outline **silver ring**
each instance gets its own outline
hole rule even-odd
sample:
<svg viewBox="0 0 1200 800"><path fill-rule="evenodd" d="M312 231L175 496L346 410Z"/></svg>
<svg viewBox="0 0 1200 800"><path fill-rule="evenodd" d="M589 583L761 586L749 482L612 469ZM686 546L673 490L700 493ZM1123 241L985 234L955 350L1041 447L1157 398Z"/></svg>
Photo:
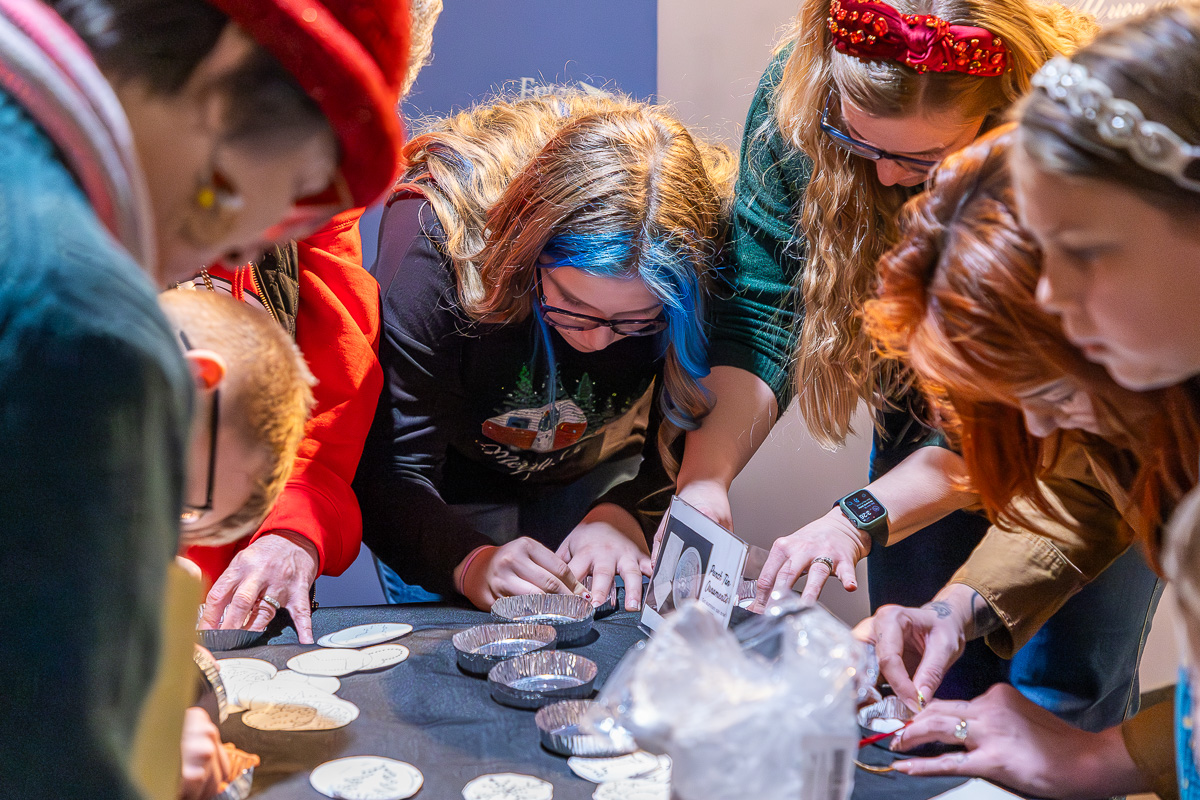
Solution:
<svg viewBox="0 0 1200 800"><path fill-rule="evenodd" d="M968 723L966 719L961 719L955 724L954 736L957 741L961 743L965 743L968 736Z"/></svg>
<svg viewBox="0 0 1200 800"><path fill-rule="evenodd" d="M270 606L276 611L280 610L281 606L280 602L274 598L269 595L264 594L261 599L265 603Z"/></svg>
<svg viewBox="0 0 1200 800"><path fill-rule="evenodd" d="M831 575L834 571L834 561L829 557L823 556L812 559L812 564L821 563L826 565Z"/></svg>

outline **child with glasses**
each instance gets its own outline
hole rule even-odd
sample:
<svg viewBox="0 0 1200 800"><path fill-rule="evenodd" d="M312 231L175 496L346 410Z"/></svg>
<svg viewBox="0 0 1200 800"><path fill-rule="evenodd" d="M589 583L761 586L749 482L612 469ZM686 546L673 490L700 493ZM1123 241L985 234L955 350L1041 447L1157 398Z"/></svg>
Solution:
<svg viewBox="0 0 1200 800"><path fill-rule="evenodd" d="M651 572L648 540L671 496L675 461L669 447L680 431L693 429L711 406L699 381L707 372L704 300L723 232L733 162L726 150L695 140L679 122L654 106L566 91L545 97L490 102L434 124L406 146L407 173L384 213L374 274L381 286L384 327L379 349L386 383L355 483L363 513L365 542L375 554L385 592L393 602L459 592L483 609L504 595L579 592L589 576L595 604L606 599L616 576L625 581L627 608L638 608L643 576Z"/></svg>

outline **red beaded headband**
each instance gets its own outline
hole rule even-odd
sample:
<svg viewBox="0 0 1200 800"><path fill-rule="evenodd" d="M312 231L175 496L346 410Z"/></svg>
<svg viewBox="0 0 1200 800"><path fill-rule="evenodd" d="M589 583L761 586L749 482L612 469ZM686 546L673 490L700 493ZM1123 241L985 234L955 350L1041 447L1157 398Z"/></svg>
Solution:
<svg viewBox="0 0 1200 800"><path fill-rule="evenodd" d="M1001 39L983 28L950 24L938 17L931 15L901 14L893 7L877 0L832 0L828 24L838 51L866 60L890 60L906 65L920 73L956 71L975 76L990 77L1003 74L1007 67L1007 51Z"/></svg>

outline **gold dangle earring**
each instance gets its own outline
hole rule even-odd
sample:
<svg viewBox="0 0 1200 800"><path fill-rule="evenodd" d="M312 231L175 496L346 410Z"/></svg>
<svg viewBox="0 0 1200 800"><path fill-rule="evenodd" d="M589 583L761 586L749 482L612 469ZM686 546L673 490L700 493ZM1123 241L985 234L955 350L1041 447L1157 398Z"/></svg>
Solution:
<svg viewBox="0 0 1200 800"><path fill-rule="evenodd" d="M184 222L183 234L190 244L199 247L211 247L221 243L234 228L244 206L244 201L234 185L215 167L215 153L206 172L199 180L193 194L192 207Z"/></svg>

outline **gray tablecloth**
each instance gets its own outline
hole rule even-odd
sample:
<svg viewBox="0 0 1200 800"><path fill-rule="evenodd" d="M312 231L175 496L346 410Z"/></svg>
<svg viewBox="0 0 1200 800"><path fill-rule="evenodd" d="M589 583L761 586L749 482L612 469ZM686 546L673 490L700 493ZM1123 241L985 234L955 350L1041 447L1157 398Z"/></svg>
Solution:
<svg viewBox="0 0 1200 800"><path fill-rule="evenodd" d="M459 671L450 637L459 630L490 621L488 613L443 605L318 608L312 621L316 637L358 624L387 621L408 622L416 630L399 641L413 652L409 660L387 670L344 677L339 695L360 707L360 717L345 728L324 732L263 732L244 727L240 715L231 716L222 727L223 738L263 758L256 772L253 797L268 800L321 799L308 783L309 771L326 760L355 755L378 755L409 762L422 771L426 780L416 800L461 800L462 786L482 773L515 772L537 776L554 784L556 800L588 800L595 786L571 774L565 759L541 748L533 712L502 707L490 698L486 682ZM643 637L635 614L619 612L597 622L592 636L570 649L597 662L600 686L629 647ZM962 779L915 779L895 773L876 775L857 770L853 800L926 800L961 783ZM274 630L267 645L216 655L220 657L257 657L283 668L289 658L313 647L298 645L294 629ZM891 761L888 752L873 746L863 749L860 760L883 765Z"/></svg>

